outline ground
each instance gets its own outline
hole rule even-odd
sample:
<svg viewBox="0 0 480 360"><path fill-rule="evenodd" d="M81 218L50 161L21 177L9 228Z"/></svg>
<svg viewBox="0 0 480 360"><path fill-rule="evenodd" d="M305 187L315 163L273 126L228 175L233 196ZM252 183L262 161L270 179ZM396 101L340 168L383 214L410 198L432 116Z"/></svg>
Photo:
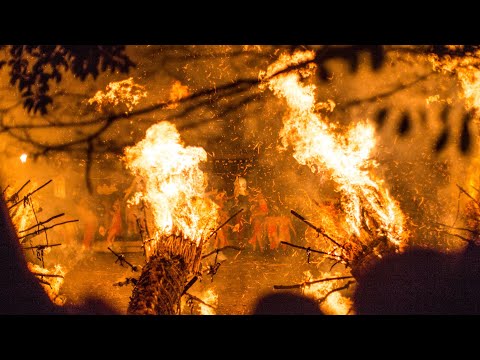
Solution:
<svg viewBox="0 0 480 360"><path fill-rule="evenodd" d="M216 313L220 315L236 315L251 314L259 297L273 291L286 291L284 290L273 290L273 285L286 285L300 283L303 279L303 271L310 270L314 274L318 274L317 267L313 264L307 264L304 252L289 251L288 255L272 254L264 254L245 251L225 250L225 259L214 277L204 276L203 281L199 281L188 291L194 295L202 298L203 291L212 288L218 295L218 302ZM126 277L139 276L127 267L123 267L116 263L114 255L108 252L93 252L85 255L66 275L61 293L65 295L69 303L73 304L77 303L89 293L100 297L109 303L121 314L126 313L132 290L132 284L120 287L112 285L120 281L124 281ZM127 260L133 264L144 264L143 255L139 252L125 254ZM214 262L215 255L208 258L210 263ZM183 313L190 314L190 308L186 308Z"/></svg>

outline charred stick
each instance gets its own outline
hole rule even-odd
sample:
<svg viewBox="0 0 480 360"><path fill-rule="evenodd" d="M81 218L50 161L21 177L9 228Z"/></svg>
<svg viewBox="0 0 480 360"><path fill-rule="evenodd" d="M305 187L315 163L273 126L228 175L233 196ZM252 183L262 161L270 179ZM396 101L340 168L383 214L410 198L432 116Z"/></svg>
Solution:
<svg viewBox="0 0 480 360"><path fill-rule="evenodd" d="M192 285L193 286L198 279L198 276L194 276L187 284L184 289L182 293L182 295L186 294L186 293L189 289Z"/></svg>
<svg viewBox="0 0 480 360"><path fill-rule="evenodd" d="M460 190L462 192L466 195L472 200L473 200L476 205L480 207L480 203L464 189L460 186L461 185L456 184L457 186Z"/></svg>
<svg viewBox="0 0 480 360"><path fill-rule="evenodd" d="M143 229L140 223L140 219L139 218L135 216L136 222L141 238L142 243L144 242Z"/></svg>
<svg viewBox="0 0 480 360"><path fill-rule="evenodd" d="M31 233L25 235L21 237L19 237L19 240L27 238L34 237L44 232L57 226L62 225L67 223L78 222L79 220L77 219L75 220L71 220L55 224L49 227L43 227L43 228ZM21 242L23 243L25 240Z"/></svg>
<svg viewBox="0 0 480 360"><path fill-rule="evenodd" d="M50 180L44 184L26 195L25 195L23 199L18 201L12 205L8 208L9 210L16 206L17 205L24 201L24 200L43 188L44 187L53 181L54 180Z"/></svg>
<svg viewBox="0 0 480 360"><path fill-rule="evenodd" d="M445 233L445 234L457 237L466 242L471 242L471 240L462 236L458 234L450 233L446 231L442 231L440 230L439 232Z"/></svg>
<svg viewBox="0 0 480 360"><path fill-rule="evenodd" d="M2 192L2 196L4 196L6 191L10 186L11 185L7 185L3 191Z"/></svg>
<svg viewBox="0 0 480 360"><path fill-rule="evenodd" d="M329 253L318 250L313 249L308 247L309 248L298 245L293 244L285 241L282 241L279 243L283 244L297 248L302 249L308 251L309 251L326 255L335 256Z"/></svg>
<svg viewBox="0 0 480 360"><path fill-rule="evenodd" d="M324 296L322 298L318 300L319 305L323 303L326 300L328 296L335 292L347 289L353 284L356 282L352 281L348 281L345 285L334 289L330 291Z"/></svg>
<svg viewBox="0 0 480 360"><path fill-rule="evenodd" d="M61 244L51 244L47 245L40 245L25 247L22 248L26 250L31 249L36 249L40 251L50 247L53 247L63 245Z"/></svg>
<svg viewBox="0 0 480 360"><path fill-rule="evenodd" d="M127 277L123 282L121 281L113 284L113 286L120 286L118 287L124 286L130 284L132 284L134 286L138 283L138 279L134 278L129 278Z"/></svg>
<svg viewBox="0 0 480 360"><path fill-rule="evenodd" d="M202 259L203 259L216 253L219 254L217 253L226 249L231 249L229 248L240 251L244 249L243 248L235 246L229 246L231 245L223 247L222 248L218 248L203 256L202 255Z"/></svg>
<svg viewBox="0 0 480 360"><path fill-rule="evenodd" d="M120 261L120 265L123 266L123 262L124 262L135 272L139 270L138 267L138 266L133 265L128 261L126 259L124 254L119 254L114 251L109 247L108 246L108 250L110 250L117 258L116 262L119 261Z"/></svg>
<svg viewBox="0 0 480 360"><path fill-rule="evenodd" d="M209 239L215 234L230 221L236 216L243 211L245 210L243 208L239 210L231 216L224 222L215 230L213 231L207 239L207 240Z"/></svg>
<svg viewBox="0 0 480 360"><path fill-rule="evenodd" d="M332 257L334 259L339 260L337 259L342 259L342 257L338 255L334 255L329 253L317 250L314 249L301 246L290 243L288 242L282 241L279 243L284 244L293 247L298 248L304 250L308 252L313 252L328 256Z"/></svg>
<svg viewBox="0 0 480 360"><path fill-rule="evenodd" d="M446 224L438 223L436 221L436 224L446 227L456 230L460 230L467 231L473 234L479 234L479 231L467 228L462 228L451 226Z"/></svg>
<svg viewBox="0 0 480 360"><path fill-rule="evenodd" d="M37 223L39 224L34 225L31 227L27 229L19 231L19 233L28 231L34 228L42 225L47 223L56 218L58 218L66 214L62 213L57 215L56 215L44 221Z"/></svg>
<svg viewBox="0 0 480 360"><path fill-rule="evenodd" d="M472 188L478 192L480 192L480 190L472 185L470 185Z"/></svg>
<svg viewBox="0 0 480 360"><path fill-rule="evenodd" d="M37 278L38 281L43 284L47 285L51 288L52 288L51 284L48 282L44 280L40 279Z"/></svg>
<svg viewBox="0 0 480 360"><path fill-rule="evenodd" d="M274 285L273 289L277 290L282 289L289 289L302 288L313 284L322 282L339 280L348 279L354 279L354 277L352 276L345 276L341 277L327 278L313 281L305 282L300 284L288 285Z"/></svg>
<svg viewBox="0 0 480 360"><path fill-rule="evenodd" d="M28 180L22 187L11 196L10 197L7 201L7 202L16 201L15 199L17 199L19 194L24 188L27 184L29 184L31 180ZM4 191L5 193L5 191L9 186L6 187Z"/></svg>
<svg viewBox="0 0 480 360"><path fill-rule="evenodd" d="M63 278L65 277L61 275L49 274L45 274L33 272L31 273L37 276L46 277L59 278Z"/></svg>
<svg viewBox="0 0 480 360"><path fill-rule="evenodd" d="M291 213L296 217L305 223L316 231L317 231L317 233L325 237L331 241L336 245L339 247L344 248L344 246L340 244L332 238L327 234L325 232L322 228L316 226L310 222L302 216L293 210L291 210Z"/></svg>
<svg viewBox="0 0 480 360"><path fill-rule="evenodd" d="M201 303L213 309L217 309L215 307L205 302L199 298L190 294L191 293L185 293L185 295L186 295L191 299Z"/></svg>

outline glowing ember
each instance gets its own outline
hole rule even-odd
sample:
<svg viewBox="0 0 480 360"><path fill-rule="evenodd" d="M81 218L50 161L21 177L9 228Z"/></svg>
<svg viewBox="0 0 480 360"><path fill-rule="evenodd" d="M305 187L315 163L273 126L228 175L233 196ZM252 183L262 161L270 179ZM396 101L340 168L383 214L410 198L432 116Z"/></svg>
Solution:
<svg viewBox="0 0 480 360"><path fill-rule="evenodd" d="M27 159L27 154L23 153L20 157L20 161L23 163L26 163Z"/></svg>
<svg viewBox="0 0 480 360"><path fill-rule="evenodd" d="M133 174L145 180L144 190L135 194L131 200L134 204L143 200L150 206L154 220L155 228L154 240L147 252L147 257L151 254L160 239L170 235L182 236L195 242L199 246L217 225L218 211L218 206L206 196L205 189L207 185L205 176L199 167L199 163L207 160L207 154L203 148L184 145L174 125L168 122L161 122L149 128L144 139L132 147L126 148L124 159L127 167Z"/></svg>
<svg viewBox="0 0 480 360"><path fill-rule="evenodd" d="M130 78L125 80L111 83L107 85L105 92L99 91L91 98L86 102L91 105L95 105L97 110L100 111L110 106L116 106L120 104L124 104L127 107L128 111L132 111L134 107L139 103L140 99L146 97L147 93L144 87L134 83L133 78Z"/></svg>
<svg viewBox="0 0 480 360"><path fill-rule="evenodd" d="M199 303L200 314L203 315L214 315L216 314L215 309L217 307L218 303L218 294L212 289L208 289L200 296L199 297L207 304L211 306L208 306L202 303Z"/></svg>
<svg viewBox="0 0 480 360"><path fill-rule="evenodd" d="M405 245L408 235L405 229L405 218L398 205L383 186L383 181L375 177L371 171L378 165L371 158L371 152L376 143L374 127L367 121L361 121L343 131L325 116L315 110L324 108L331 109L331 102L319 105L315 103L315 84L306 85L301 82L301 78L305 78L311 75L316 67L312 62L308 66L298 70L284 71L289 66L305 63L314 58L315 53L310 51L298 52L291 55L284 54L264 72L259 75L264 82L263 87L268 86L276 95L285 99L289 110L284 119L284 126L280 133L282 151L291 146L294 152L294 157L300 164L307 165L316 173L320 168L328 172L335 182L342 198L342 208L346 216L347 230L350 236L350 243L362 243L360 248L373 242L374 239L387 239L396 249L400 249Z"/></svg>
<svg viewBox="0 0 480 360"><path fill-rule="evenodd" d="M173 102L166 108L170 109L174 109L179 106L178 105L178 101L186 97L190 94L188 88L188 86L184 85L179 81L175 81L172 86L170 93L170 102Z"/></svg>
<svg viewBox="0 0 480 360"><path fill-rule="evenodd" d="M55 265L53 270L49 270L37 265L28 262L27 264L30 271L33 273L41 280L40 283L47 294L52 301L57 305L63 306L66 300L65 298L59 294L61 286L63 285L65 272L60 265ZM38 274L53 275L58 275L58 277L43 277Z"/></svg>

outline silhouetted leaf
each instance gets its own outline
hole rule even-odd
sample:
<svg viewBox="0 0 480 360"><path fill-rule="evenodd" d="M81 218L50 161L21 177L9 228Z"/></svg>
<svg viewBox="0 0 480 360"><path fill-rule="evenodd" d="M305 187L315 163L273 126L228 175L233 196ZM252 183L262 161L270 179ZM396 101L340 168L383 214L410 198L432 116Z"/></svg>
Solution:
<svg viewBox="0 0 480 360"><path fill-rule="evenodd" d="M327 70L323 64L320 67L319 65L318 73L321 80L326 81L330 78L330 74L328 70Z"/></svg>
<svg viewBox="0 0 480 360"><path fill-rule="evenodd" d="M460 141L459 145L460 147L460 151L464 154L468 153L470 151L471 143L471 136L469 128L469 124L472 117L471 113L467 113L464 117L463 120L461 132L460 137Z"/></svg>
<svg viewBox="0 0 480 360"><path fill-rule="evenodd" d="M402 136L406 135L410 130L411 128L411 120L409 114L405 112L402 116L399 123L398 128L398 133Z"/></svg>
<svg viewBox="0 0 480 360"><path fill-rule="evenodd" d="M376 115L375 120L377 124L378 129L381 129L384 125L386 121L388 113L388 109L387 108L383 108L379 110Z"/></svg>
<svg viewBox="0 0 480 360"><path fill-rule="evenodd" d="M372 68L374 71L378 71L383 65L385 57L383 46L372 46L371 49L371 60Z"/></svg>
<svg viewBox="0 0 480 360"><path fill-rule="evenodd" d="M49 83L52 79L59 83L62 78L60 71L71 71L75 77L79 78L83 81L87 79L90 74L95 80L101 72L108 68L114 71L118 69L121 72L128 73L129 69L135 65L128 57L125 52L126 48L124 45L118 46L114 45L110 46L64 45L12 45L8 47L11 59L0 61L0 68L6 64L9 68L10 84L18 87L24 100L24 107L29 111L45 113L47 104L51 103L48 93L50 89ZM100 64L102 64L101 71L99 71Z"/></svg>
<svg viewBox="0 0 480 360"><path fill-rule="evenodd" d="M440 114L440 118L445 125L448 121L448 119L450 112L451 108L447 103L443 108Z"/></svg>
<svg viewBox="0 0 480 360"><path fill-rule="evenodd" d="M355 53L355 52L351 54L348 59L350 64L350 72L355 72L358 70L359 62L359 58L358 53Z"/></svg>
<svg viewBox="0 0 480 360"><path fill-rule="evenodd" d="M424 125L426 125L427 121L427 115L426 111L422 109L418 112L421 124Z"/></svg>
<svg viewBox="0 0 480 360"><path fill-rule="evenodd" d="M439 152L443 150L446 146L449 139L450 131L448 127L444 127L443 131L442 132L438 138L435 144L434 148L435 152Z"/></svg>

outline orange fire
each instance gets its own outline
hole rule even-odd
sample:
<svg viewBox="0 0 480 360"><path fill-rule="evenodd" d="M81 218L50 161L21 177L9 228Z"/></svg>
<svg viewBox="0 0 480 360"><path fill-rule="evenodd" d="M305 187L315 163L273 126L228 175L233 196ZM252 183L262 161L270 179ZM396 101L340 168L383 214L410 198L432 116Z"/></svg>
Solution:
<svg viewBox="0 0 480 360"><path fill-rule="evenodd" d="M217 307L218 303L218 294L212 289L208 289L200 296L199 297L207 304L211 306L208 306L202 303L199 303L199 308L201 316L202 315L214 315L216 314L215 309Z"/></svg>
<svg viewBox="0 0 480 360"><path fill-rule="evenodd" d="M170 91L170 94L169 99L172 103L166 108L170 109L174 109L178 107L178 101L186 97L190 94L189 91L188 86L184 85L179 81L177 80L176 82L175 80Z"/></svg>
<svg viewBox="0 0 480 360"><path fill-rule="evenodd" d="M99 90L93 97L87 100L87 103L96 107L97 111L101 111L110 106L116 106L123 103L127 108L129 112L138 104L141 99L147 96L147 93L144 87L135 83L132 77L122 81L108 83L105 92Z"/></svg>
<svg viewBox="0 0 480 360"><path fill-rule="evenodd" d="M66 298L58 294L64 281L63 276L64 276L66 272L59 264L55 265L50 270L29 262L26 262L30 271L38 274L59 275L63 277L45 277L43 279L37 275L38 278L50 284L50 285L40 282L45 291L53 302L58 305L64 305ZM31 196L28 201L24 201L11 210L10 215L18 236L26 235L22 231L36 224L35 212L39 213L39 204ZM52 247L48 247L43 250L45 256L51 251ZM13 190L7 193L6 199L13 195ZM30 188L36 188L37 184L33 181ZM31 246L34 244L30 241L29 245Z"/></svg>
<svg viewBox="0 0 480 360"><path fill-rule="evenodd" d="M322 300L320 306L321 311L325 314L330 315L353 315L353 300L343 296L340 292L336 291L329 294L333 290L345 285L345 280L336 280L334 281L320 282L308 285L303 288L303 293L308 296L312 297L318 301ZM329 273L327 272L322 274L321 278L332 278L340 276L342 275L339 273ZM310 272L306 270L305 275L305 282L314 280Z"/></svg>
<svg viewBox="0 0 480 360"><path fill-rule="evenodd" d="M55 265L52 270L45 269L38 265L33 264L29 262L27 263L29 270L33 273L35 273L38 278L42 280L41 284L43 288L51 300L53 302L57 305L63 306L66 300L66 298L60 295L60 289L63 284L65 272L60 265ZM60 277L43 277L37 274L53 275L57 275Z"/></svg>
<svg viewBox="0 0 480 360"><path fill-rule="evenodd" d="M204 193L207 185L206 177L199 167L199 163L207 161L207 153L203 148L184 145L175 126L168 122L161 122L149 128L146 133L146 137L134 146L126 148L124 159L127 167L135 175L144 180L145 186L143 191L135 193L130 201L138 204L142 199L150 206L154 220L155 230L153 242L147 251L147 257L151 255L157 242L163 237L171 235L181 235L185 238L196 242L197 246L201 244L217 225L218 213L218 206Z"/></svg>
<svg viewBox="0 0 480 360"><path fill-rule="evenodd" d="M452 57L447 55L441 58L435 54L431 54L427 57L431 63L434 70L444 73L456 75L460 83L462 91L461 95L465 100L465 106L467 110L473 110L477 116L480 109L480 49L466 54L464 56ZM480 185L480 181L477 170L480 163L480 156L477 149L477 153L472 156L470 167L465 183L476 188ZM452 50L463 50L463 45L452 45L448 47Z"/></svg>
<svg viewBox="0 0 480 360"><path fill-rule="evenodd" d="M314 84L305 85L301 80L312 75L316 67L312 62L306 67L297 70L283 71L289 67L312 60L316 54L312 51L298 51L291 55L284 54L264 72L259 73L263 88L269 87L275 95L286 100L288 109L280 135L283 150L290 146L294 152L294 157L300 164L307 165L315 172L321 169L329 174L336 183L342 199L342 206L346 216L347 230L350 236L365 243L371 240L360 231L366 227L375 230L377 236L385 236L397 249L401 249L407 241L408 233L405 228L405 217L398 204L390 195L383 185L383 181L372 173L377 164L371 157L371 152L376 143L374 127L367 121L361 121L344 130L317 111L323 108L333 110L332 101L316 104L315 93L316 88Z"/></svg>
<svg viewBox="0 0 480 360"><path fill-rule="evenodd" d="M446 56L442 58L435 54L431 54L427 57L432 64L434 70L446 73L452 73L456 75L460 82L463 92L463 96L466 101L466 105L468 109L474 108L478 111L480 108L480 50L477 50L471 53L467 53L463 56L456 57ZM452 50L463 47L461 46L451 46Z"/></svg>

